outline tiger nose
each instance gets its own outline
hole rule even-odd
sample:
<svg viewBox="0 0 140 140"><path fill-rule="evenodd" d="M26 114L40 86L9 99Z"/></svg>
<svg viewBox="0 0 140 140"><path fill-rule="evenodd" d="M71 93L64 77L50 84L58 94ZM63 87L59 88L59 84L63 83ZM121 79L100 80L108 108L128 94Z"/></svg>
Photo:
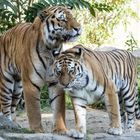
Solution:
<svg viewBox="0 0 140 140"><path fill-rule="evenodd" d="M67 81L63 79L64 80L60 80L61 82L60 83L63 87L67 87L69 85L69 81L68 83Z"/></svg>
<svg viewBox="0 0 140 140"><path fill-rule="evenodd" d="M74 27L73 29L80 35L82 31L81 28L82 27Z"/></svg>
<svg viewBox="0 0 140 140"><path fill-rule="evenodd" d="M69 83L61 83L62 86L66 88L68 87Z"/></svg>

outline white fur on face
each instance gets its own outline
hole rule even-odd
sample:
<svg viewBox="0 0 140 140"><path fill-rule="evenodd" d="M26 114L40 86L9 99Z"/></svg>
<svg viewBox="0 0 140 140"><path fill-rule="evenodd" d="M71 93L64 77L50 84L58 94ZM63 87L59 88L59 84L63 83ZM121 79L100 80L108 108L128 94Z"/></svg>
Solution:
<svg viewBox="0 0 140 140"><path fill-rule="evenodd" d="M48 45L55 45L57 41L56 39L51 40L49 37L50 33L49 34L48 30L46 26L44 26L44 42ZM50 26L50 30L52 27L53 26Z"/></svg>
<svg viewBox="0 0 140 140"><path fill-rule="evenodd" d="M60 11L57 11L55 16L57 17L55 18L59 18L58 19L63 21L67 21L66 17L66 13L65 15L64 11L58 12Z"/></svg>

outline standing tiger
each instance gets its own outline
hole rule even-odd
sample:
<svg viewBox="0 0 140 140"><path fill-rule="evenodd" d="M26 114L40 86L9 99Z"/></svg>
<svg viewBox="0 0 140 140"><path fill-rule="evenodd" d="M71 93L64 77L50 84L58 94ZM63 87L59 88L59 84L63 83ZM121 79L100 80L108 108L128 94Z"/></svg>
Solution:
<svg viewBox="0 0 140 140"><path fill-rule="evenodd" d="M130 52L123 50L115 49L111 51L98 51L92 50L85 48L81 45L78 45L59 54L55 52L54 53L55 60L53 66L53 71L57 78L60 85L66 90L68 90L73 102L76 122L76 131L72 130L67 133L70 136L78 138L83 138L86 133L86 105L91 104L104 97L105 102L107 110L109 115L110 121L110 127L108 131L109 134L117 135L121 135L123 132L123 130L130 130L128 131L134 130L135 126L135 117L140 119L140 114L138 106L138 98L136 84L137 75L136 60L134 56Z"/></svg>
<svg viewBox="0 0 140 140"><path fill-rule="evenodd" d="M24 92L25 101L28 118L30 127L33 131L38 132L43 132L43 128L41 123L40 100L40 89L47 81L50 97L52 104L52 108L54 115L54 131L60 132L66 131L65 120L64 92L62 88L58 85L56 80L53 76L51 72L50 66L53 62L52 55L53 50L60 52L64 42L72 41L76 39L81 33L81 29L80 25L73 16L69 7L61 6L54 6L43 10L35 19L33 23L22 23L17 25L6 32L0 36L0 100L1 110L2 114L12 122L12 114L14 114L17 105L22 94L20 93ZM14 127L13 125L9 127Z"/></svg>

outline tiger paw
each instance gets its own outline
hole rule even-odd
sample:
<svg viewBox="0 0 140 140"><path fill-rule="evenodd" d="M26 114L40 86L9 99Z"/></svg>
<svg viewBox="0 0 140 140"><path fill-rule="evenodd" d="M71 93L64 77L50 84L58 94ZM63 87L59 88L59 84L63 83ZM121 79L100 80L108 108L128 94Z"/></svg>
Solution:
<svg viewBox="0 0 140 140"><path fill-rule="evenodd" d="M126 129L126 123L124 122L122 122L121 125L123 132L124 133Z"/></svg>
<svg viewBox="0 0 140 140"><path fill-rule="evenodd" d="M37 133L44 133L45 132L43 128L34 128L36 129L31 129L32 132Z"/></svg>
<svg viewBox="0 0 140 140"><path fill-rule="evenodd" d="M111 134L112 135L120 135L124 132L123 131L121 127L120 128L116 128L112 127L108 129L107 133Z"/></svg>
<svg viewBox="0 0 140 140"><path fill-rule="evenodd" d="M125 133L130 133L135 131L135 125L130 125L128 124L125 130Z"/></svg>
<svg viewBox="0 0 140 140"><path fill-rule="evenodd" d="M78 139L83 139L85 136L85 134L74 129L70 129L72 130L68 130L66 133L66 135L69 135L67 136L72 137Z"/></svg>
<svg viewBox="0 0 140 140"><path fill-rule="evenodd" d="M55 133L61 135L65 135L67 131L67 129L66 128L62 129L59 128L58 130L58 128L56 129L57 128L53 129L53 133Z"/></svg>
<svg viewBox="0 0 140 140"><path fill-rule="evenodd" d="M18 124L3 116L0 116L0 128L7 129L21 129L21 126Z"/></svg>

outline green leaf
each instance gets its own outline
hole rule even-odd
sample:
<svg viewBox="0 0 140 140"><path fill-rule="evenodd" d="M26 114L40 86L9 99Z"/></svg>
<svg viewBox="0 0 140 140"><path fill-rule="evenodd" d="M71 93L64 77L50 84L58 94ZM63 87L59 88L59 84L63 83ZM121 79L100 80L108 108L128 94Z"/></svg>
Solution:
<svg viewBox="0 0 140 140"><path fill-rule="evenodd" d="M91 6L90 9L89 9L91 14L95 17L96 16L94 8Z"/></svg>

